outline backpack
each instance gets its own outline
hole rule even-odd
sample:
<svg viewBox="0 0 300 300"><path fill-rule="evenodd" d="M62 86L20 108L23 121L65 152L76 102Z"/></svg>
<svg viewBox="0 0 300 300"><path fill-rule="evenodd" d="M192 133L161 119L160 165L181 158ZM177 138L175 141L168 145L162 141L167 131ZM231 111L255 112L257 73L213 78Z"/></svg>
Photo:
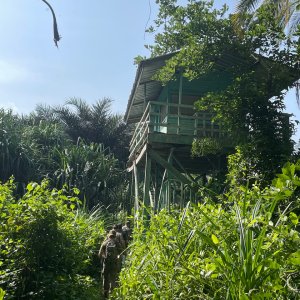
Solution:
<svg viewBox="0 0 300 300"><path fill-rule="evenodd" d="M123 235L125 239L126 236L126 240L129 241L131 238L131 233L132 233L130 228L126 226L123 226L122 229Z"/></svg>
<svg viewBox="0 0 300 300"><path fill-rule="evenodd" d="M122 235L126 245L127 247L129 240L129 232L128 228L124 227L122 229Z"/></svg>
<svg viewBox="0 0 300 300"><path fill-rule="evenodd" d="M118 255L118 249L115 241L113 240L108 240L107 244L106 245L106 257L105 259L106 263L116 263Z"/></svg>

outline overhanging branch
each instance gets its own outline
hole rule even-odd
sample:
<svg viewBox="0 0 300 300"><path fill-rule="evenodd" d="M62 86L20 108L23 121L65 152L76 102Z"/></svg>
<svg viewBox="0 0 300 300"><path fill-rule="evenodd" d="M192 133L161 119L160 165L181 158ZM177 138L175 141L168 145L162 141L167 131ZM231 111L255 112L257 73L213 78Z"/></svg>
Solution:
<svg viewBox="0 0 300 300"><path fill-rule="evenodd" d="M59 42L61 38L59 34L58 29L56 18L54 11L50 4L45 0L42 0L49 8L51 11L53 19L53 28L54 42L56 46L57 47L58 47L57 42L58 44L58 40Z"/></svg>

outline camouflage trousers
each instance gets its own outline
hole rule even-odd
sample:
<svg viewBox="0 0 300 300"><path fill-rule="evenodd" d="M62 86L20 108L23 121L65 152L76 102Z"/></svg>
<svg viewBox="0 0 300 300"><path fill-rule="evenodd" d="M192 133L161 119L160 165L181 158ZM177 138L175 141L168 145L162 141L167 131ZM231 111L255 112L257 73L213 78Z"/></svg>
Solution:
<svg viewBox="0 0 300 300"><path fill-rule="evenodd" d="M116 286L118 277L118 270L116 267L112 268L112 267L106 265L105 267L105 264L102 271L103 283L103 289L104 297L107 298L108 298L108 296Z"/></svg>

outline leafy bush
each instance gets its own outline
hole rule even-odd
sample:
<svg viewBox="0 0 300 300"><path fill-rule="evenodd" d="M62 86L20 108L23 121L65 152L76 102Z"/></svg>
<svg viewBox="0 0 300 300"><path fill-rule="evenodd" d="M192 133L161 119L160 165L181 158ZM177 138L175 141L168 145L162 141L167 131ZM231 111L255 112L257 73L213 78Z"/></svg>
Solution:
<svg viewBox="0 0 300 300"><path fill-rule="evenodd" d="M43 181L41 185L32 183L27 186L27 192L18 202L13 196L14 187L12 180L4 185L0 185L0 226L1 230L0 245L1 249L0 262L0 285L6 292L6 299L24 298L29 299L99 299L99 282L100 268L96 261L97 250L105 232L103 219L99 210L88 215L79 209L80 201L75 197L79 190L73 190L73 196L69 196L66 190L49 190L47 181Z"/></svg>
<svg viewBox="0 0 300 300"><path fill-rule="evenodd" d="M60 188L64 185L66 185L70 188L77 187L80 191L80 198L86 201L86 206L91 210L95 205L99 204L115 208L119 205L118 201L122 198L122 193L119 193L126 189L127 183L126 172L119 168L118 161L103 145L94 143L86 144L83 140L79 139L77 145L73 145L67 148L56 151L56 155L52 158L57 166L56 170L52 176L53 182L56 187Z"/></svg>
<svg viewBox="0 0 300 300"><path fill-rule="evenodd" d="M211 154L216 154L221 152L222 151L222 147L220 139L213 138L209 137L206 137L202 138L194 139L192 145L192 156L195 157L199 156L197 157L205 156Z"/></svg>
<svg viewBox="0 0 300 300"><path fill-rule="evenodd" d="M34 181L39 182L45 178L49 178L51 186L59 189L66 185L70 188L76 187L80 189L79 198L84 201L89 210L99 205L109 206L111 210L117 209L128 196L126 190L128 181L126 174L121 166L123 163L112 153L117 152L124 158L127 154L127 137L125 133L125 127L120 116L110 115L109 110L109 101L98 102L92 109L80 102L75 101L78 105L81 103L89 112L94 122L84 121L84 116L80 114L75 118L76 122L72 122L64 125L63 118L59 121L54 110L50 108L40 109L37 115L32 114L28 117L20 117L7 110L0 109L0 181L4 182L14 175L18 195L24 195L27 183ZM89 133L99 134L92 139ZM76 125L82 125L84 129L80 131ZM83 123L78 121L79 116L83 118ZM71 131L76 135L69 135ZM102 137L106 138L105 142Z"/></svg>
<svg viewBox="0 0 300 300"><path fill-rule="evenodd" d="M129 254L126 268L122 272L120 278L120 286L114 293L115 299L298 299L300 290L296 289L300 281L300 251L299 217L296 212L300 205L300 199L294 195L300 187L300 163L295 165L287 164L280 175L275 179L270 187L261 189L255 185L251 187L239 186L232 187L228 193L220 196L220 203L216 204L207 197L204 204L188 205L183 212L174 210L170 212L163 210L157 215L153 215L148 228L141 224L135 230L135 241Z"/></svg>

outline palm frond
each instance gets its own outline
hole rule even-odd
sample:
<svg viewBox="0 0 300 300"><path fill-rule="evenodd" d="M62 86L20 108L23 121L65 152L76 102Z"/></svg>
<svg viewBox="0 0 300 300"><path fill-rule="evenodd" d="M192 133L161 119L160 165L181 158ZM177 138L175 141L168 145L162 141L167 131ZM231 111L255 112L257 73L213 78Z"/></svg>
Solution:
<svg viewBox="0 0 300 300"><path fill-rule="evenodd" d="M78 116L82 121L91 120L92 118L92 112L89 105L88 105L86 101L80 98L70 98L70 99L66 101L65 105L68 105L73 107L76 111Z"/></svg>
<svg viewBox="0 0 300 300"><path fill-rule="evenodd" d="M291 19L289 20L288 29L289 35L290 35L295 32L300 24L300 1L298 1L298 6L295 6Z"/></svg>
<svg viewBox="0 0 300 300"><path fill-rule="evenodd" d="M98 100L92 107L95 118L100 118L100 119L104 117L106 118L107 117L110 115L111 107L112 103L112 99L108 98L105 98Z"/></svg>
<svg viewBox="0 0 300 300"><path fill-rule="evenodd" d="M257 0L243 0L239 1L236 7L236 11L239 13L243 13L247 12L252 11L254 10L256 6L259 1Z"/></svg>
<svg viewBox="0 0 300 300"><path fill-rule="evenodd" d="M57 44L60 40L61 38L59 34L58 29L56 17L55 13L52 7L46 0L42 0L49 8L51 10L53 21L53 32L54 42L57 48L58 46L58 44Z"/></svg>

